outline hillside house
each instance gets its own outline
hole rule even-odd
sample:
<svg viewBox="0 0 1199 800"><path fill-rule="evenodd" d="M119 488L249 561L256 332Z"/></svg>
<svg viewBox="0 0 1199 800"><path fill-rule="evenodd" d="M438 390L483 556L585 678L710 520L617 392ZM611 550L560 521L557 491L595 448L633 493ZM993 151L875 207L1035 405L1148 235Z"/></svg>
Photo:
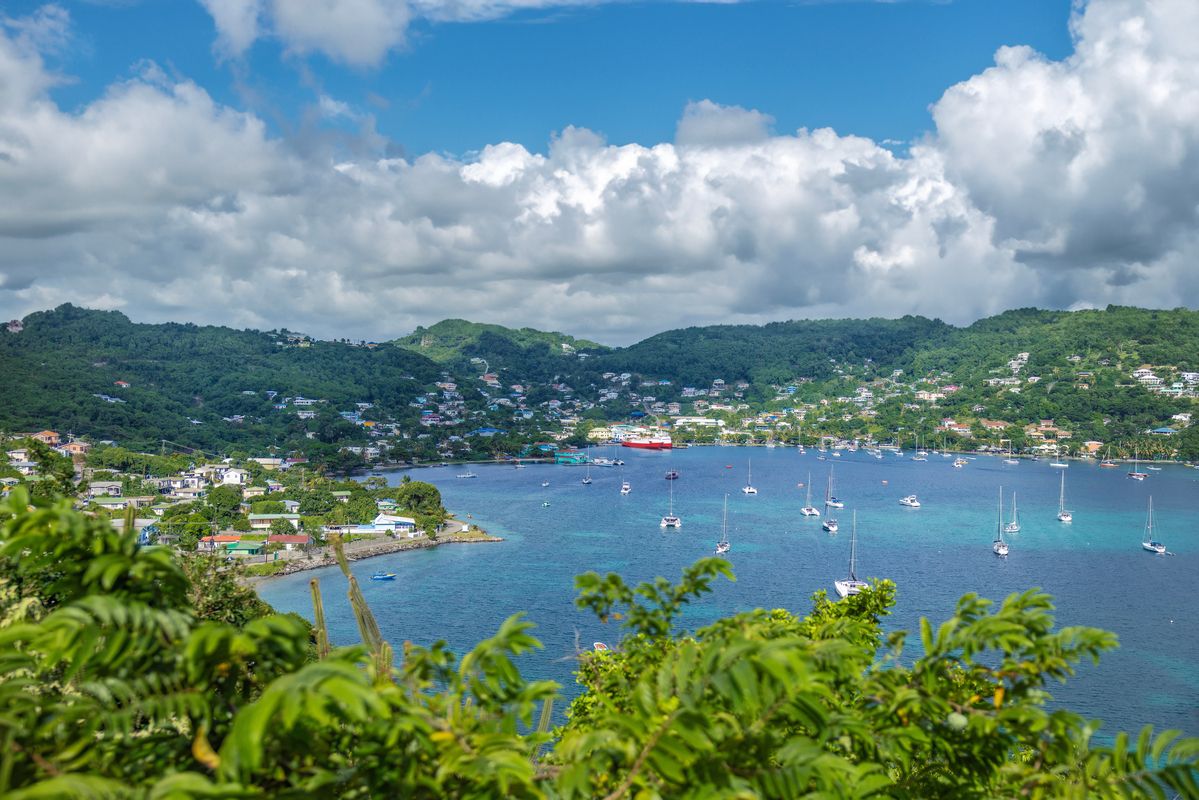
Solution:
<svg viewBox="0 0 1199 800"><path fill-rule="evenodd" d="M300 515L293 513L283 513L281 514L252 514L248 515L250 525L253 530L269 530L275 520L283 520L289 523L293 528L298 530L300 525Z"/></svg>
<svg viewBox="0 0 1199 800"><path fill-rule="evenodd" d="M33 434L30 438L40 441L49 446L54 447L60 445L60 436L57 432L50 430L44 430L38 433Z"/></svg>

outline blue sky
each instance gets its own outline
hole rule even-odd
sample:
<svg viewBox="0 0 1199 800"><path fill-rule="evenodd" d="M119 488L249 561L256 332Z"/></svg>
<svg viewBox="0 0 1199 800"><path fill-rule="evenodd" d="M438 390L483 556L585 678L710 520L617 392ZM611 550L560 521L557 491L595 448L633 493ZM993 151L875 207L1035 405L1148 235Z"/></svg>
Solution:
<svg viewBox="0 0 1199 800"><path fill-rule="evenodd" d="M949 2L627 2L612 0L93 0L42 4L23 0L0 7L0 199L0 249L0 320L71 302L151 321L178 320L382 340L447 317L560 330L607 343L624 344L669 328L803 318L922 315L962 324L1014 307L1199 306L1199 1L1187 0L953 0Z"/></svg>
<svg viewBox="0 0 1199 800"><path fill-rule="evenodd" d="M777 132L826 127L879 140L910 141L930 128L928 108L948 87L990 66L998 46L1024 43L1056 60L1070 53L1069 0L954 0L950 2L871 2L627 3L525 12L481 22L413 22L406 45L390 52L379 66L349 67L320 54L288 55L278 39L260 38L240 61L217 61L212 48L216 33L211 18L197 2L72 3L67 6L75 24L75 45L60 65L78 81L55 92L65 106L82 106L146 59L200 84L221 102L255 111L283 133L304 129L305 114L320 92L374 117L379 131L407 154L440 151L463 154L497 141L512 141L543 151L551 133L572 124L602 132L611 143L669 141L685 103L702 99L759 110L774 117ZM8 4L17 12L34 10L39 3Z"/></svg>

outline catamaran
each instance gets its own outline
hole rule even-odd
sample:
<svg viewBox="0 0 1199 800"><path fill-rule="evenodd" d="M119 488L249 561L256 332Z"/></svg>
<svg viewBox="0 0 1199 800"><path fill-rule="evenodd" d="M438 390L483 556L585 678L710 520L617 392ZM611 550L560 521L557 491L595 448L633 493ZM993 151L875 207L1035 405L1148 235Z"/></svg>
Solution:
<svg viewBox="0 0 1199 800"><path fill-rule="evenodd" d="M668 514L661 519L660 526L664 528L681 528L681 519L673 513L673 482L670 485L669 506Z"/></svg>
<svg viewBox="0 0 1199 800"><path fill-rule="evenodd" d="M841 598L858 594L862 589L867 588L868 584L857 579L855 571L856 551L856 509L853 513L853 525L851 531L851 548L849 574L846 579L834 581L834 586L836 591Z"/></svg>
<svg viewBox="0 0 1199 800"><path fill-rule="evenodd" d="M832 508L844 508L844 502L839 500L833 493L833 485L834 479L833 474L833 470L830 466L826 489L825 506Z"/></svg>
<svg viewBox="0 0 1199 800"><path fill-rule="evenodd" d="M999 493L999 507L997 520L996 537L993 543L993 552L1000 557L1007 557L1009 553L1009 548L1002 535L1003 531L1002 490L1000 486Z"/></svg>
<svg viewBox="0 0 1199 800"><path fill-rule="evenodd" d="M1153 539L1153 517L1152 498L1150 495L1148 503L1148 510L1142 546L1144 550L1158 554L1166 554L1166 548L1164 544Z"/></svg>
<svg viewBox="0 0 1199 800"><path fill-rule="evenodd" d="M725 495L721 538L715 546L715 555L721 555L727 553L731 548L728 538L727 527L728 494Z"/></svg>
<svg viewBox="0 0 1199 800"><path fill-rule="evenodd" d="M1016 500L1016 492L1013 490L1012 511L1011 520L1004 526L1003 531L1009 534L1020 532L1021 526L1019 521Z"/></svg>
<svg viewBox="0 0 1199 800"><path fill-rule="evenodd" d="M819 517L822 513L811 504L811 476L809 471L806 485L807 493L805 506L801 510L801 514L805 516L814 516Z"/></svg>
<svg viewBox="0 0 1199 800"><path fill-rule="evenodd" d="M747 495L755 495L759 492L752 484L752 461L749 462L747 484L742 488L742 492Z"/></svg>
<svg viewBox="0 0 1199 800"><path fill-rule="evenodd" d="M1056 518L1063 523L1072 523L1072 512L1065 509L1064 490L1064 481L1065 473L1062 473L1060 494L1059 499L1059 511Z"/></svg>
<svg viewBox="0 0 1199 800"><path fill-rule="evenodd" d="M1127 477L1135 480L1142 481L1148 476L1147 473L1139 471L1138 466L1139 452L1134 449L1134 462L1133 469L1127 473Z"/></svg>

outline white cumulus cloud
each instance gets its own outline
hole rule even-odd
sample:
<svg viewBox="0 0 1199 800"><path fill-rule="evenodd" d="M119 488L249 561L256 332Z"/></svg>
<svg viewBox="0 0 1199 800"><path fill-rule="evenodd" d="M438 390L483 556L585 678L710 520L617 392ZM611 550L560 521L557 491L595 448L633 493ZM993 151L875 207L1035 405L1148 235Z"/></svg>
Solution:
<svg viewBox="0 0 1199 800"><path fill-rule="evenodd" d="M434 154L411 158L335 157L273 137L258 117L217 103L199 85L148 69L81 109L62 109L47 94L55 80L19 21L4 21L0 50L0 318L68 302L120 308L138 320L176 319L264 327L286 326L328 336L390 337L447 316L561 329L616 343L680 325L822 316L928 314L962 323L1012 306L1199 305L1199 96L1199 54L1185 34L1199 28L1193 0L1093 0L1074 15L1075 53L1057 63L1021 47L1000 50L993 67L949 89L933 108L934 129L902 156L871 140L822 129L774 133L768 114L702 100L683 108L674 142L612 145L595 131L565 126L543 154L501 141L466 159ZM330 98L320 111L341 118L348 110ZM402 24L363 51L379 54ZM328 27L326 43L353 35Z"/></svg>

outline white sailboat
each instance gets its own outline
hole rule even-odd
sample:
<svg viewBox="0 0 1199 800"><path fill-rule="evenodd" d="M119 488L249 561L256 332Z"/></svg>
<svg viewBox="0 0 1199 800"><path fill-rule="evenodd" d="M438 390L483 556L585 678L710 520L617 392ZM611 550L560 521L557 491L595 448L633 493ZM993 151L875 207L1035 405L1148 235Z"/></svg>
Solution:
<svg viewBox="0 0 1199 800"><path fill-rule="evenodd" d="M752 484L752 461L749 462L748 471L747 484L742 488L742 492L747 495L755 495L759 492Z"/></svg>
<svg viewBox="0 0 1199 800"><path fill-rule="evenodd" d="M822 521L822 528L831 533L837 533L839 529L839 525L838 520L830 516L826 518Z"/></svg>
<svg viewBox="0 0 1199 800"><path fill-rule="evenodd" d="M1009 549L1008 545L1003 539L1003 526L1002 493L1002 487L999 488L999 504L996 533L996 537L993 543L993 552L1000 557L1007 557L1009 553Z"/></svg>
<svg viewBox="0 0 1199 800"><path fill-rule="evenodd" d="M661 519L660 527L667 528L681 528L681 521L680 517L676 516L673 511L673 481L669 485L670 488L668 514Z"/></svg>
<svg viewBox="0 0 1199 800"><path fill-rule="evenodd" d="M825 506L832 508L844 508L844 502L839 500L833 493L833 481L834 483L833 469L830 467L827 483L826 491Z"/></svg>
<svg viewBox="0 0 1199 800"><path fill-rule="evenodd" d="M1139 471L1138 465L1139 453L1135 448L1134 451L1134 463L1132 471L1127 473L1127 477L1135 480L1142 481L1148 476L1147 473Z"/></svg>
<svg viewBox="0 0 1199 800"><path fill-rule="evenodd" d="M721 538L715 546L715 555L721 555L727 553L731 548L728 538L727 529L728 495L725 495Z"/></svg>
<svg viewBox="0 0 1199 800"><path fill-rule="evenodd" d="M1065 508L1064 491L1064 481L1065 473L1062 473L1060 494L1059 499L1059 511L1056 518L1063 523L1072 523L1072 512Z"/></svg>
<svg viewBox="0 0 1199 800"><path fill-rule="evenodd" d="M1019 461L1014 458L1013 456L1011 440L1009 438L1009 446L1007 455L1003 463L1011 465L1018 465Z"/></svg>
<svg viewBox="0 0 1199 800"><path fill-rule="evenodd" d="M1016 492L1013 490L1012 511L1012 515L1010 520L1004 527L1004 532L1010 534L1020 532L1021 526L1019 521L1016 500Z"/></svg>
<svg viewBox="0 0 1199 800"><path fill-rule="evenodd" d="M1148 503L1148 510L1144 536L1143 537L1142 546L1144 550L1158 554L1166 554L1166 548L1164 544L1153 539L1153 515L1152 498L1150 495Z"/></svg>
<svg viewBox="0 0 1199 800"><path fill-rule="evenodd" d="M834 586L837 593L841 598L858 594L862 589L867 588L868 584L857 579L855 570L856 554L856 509L853 513L853 522L851 532L851 548L849 574L846 579L834 581Z"/></svg>
<svg viewBox="0 0 1199 800"><path fill-rule="evenodd" d="M806 486L807 493L805 506L801 510L801 514L804 516L812 516L819 517L822 513L811 504L811 476L809 471Z"/></svg>

